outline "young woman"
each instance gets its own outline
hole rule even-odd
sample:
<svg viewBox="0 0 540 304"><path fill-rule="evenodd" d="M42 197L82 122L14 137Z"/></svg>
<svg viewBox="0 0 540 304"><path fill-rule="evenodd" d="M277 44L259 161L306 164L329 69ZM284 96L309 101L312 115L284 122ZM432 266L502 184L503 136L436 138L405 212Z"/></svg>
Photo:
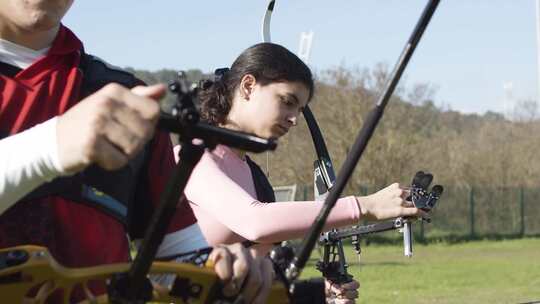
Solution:
<svg viewBox="0 0 540 304"><path fill-rule="evenodd" d="M267 254L274 243L304 237L322 206L322 202L282 202L270 203L257 196L249 160L243 151L220 145L212 151L207 151L194 170L185 191L207 241L212 245L249 241L256 244L252 247L261 255ZM268 43L261 43L248 48L235 61L229 70L200 94L202 118L211 124L226 128L251 133L264 138L278 138L286 134L290 128L296 125L298 117L313 96L314 84L310 69L295 55L280 45ZM361 219L383 219L401 216L411 216L426 215L404 200L408 193L397 184L393 184L378 192L365 197L351 196L340 198L325 224L327 229L356 224ZM345 298L354 298L356 291L349 291ZM261 182L269 187L267 179Z"/></svg>

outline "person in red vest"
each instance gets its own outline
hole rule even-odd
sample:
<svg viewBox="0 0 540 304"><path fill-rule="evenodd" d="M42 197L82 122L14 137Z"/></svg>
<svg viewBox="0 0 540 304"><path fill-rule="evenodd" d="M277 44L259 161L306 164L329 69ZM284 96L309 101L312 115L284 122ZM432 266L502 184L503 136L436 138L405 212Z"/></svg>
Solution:
<svg viewBox="0 0 540 304"><path fill-rule="evenodd" d="M132 75L109 65L99 59L84 52L83 43L60 21L72 4L72 0L5 0L0 2L0 248L29 244L46 246L57 261L68 267L82 267L129 261L129 245L126 228L138 226L128 216L129 210L151 210L151 204L155 204L174 165L173 153L168 135L155 129L159 114L158 100L166 93L163 85L146 86ZM241 285L246 302L263 303L268 293L272 275L271 264L267 259L254 258L240 245L216 248L209 257L214 260L216 273L225 282L224 293L230 295L238 294ZM187 204L180 204L168 233L186 239L178 248L186 251L206 246L192 211ZM97 282L90 285L94 294L106 293L104 283ZM82 291L72 297L73 302L82 296Z"/></svg>

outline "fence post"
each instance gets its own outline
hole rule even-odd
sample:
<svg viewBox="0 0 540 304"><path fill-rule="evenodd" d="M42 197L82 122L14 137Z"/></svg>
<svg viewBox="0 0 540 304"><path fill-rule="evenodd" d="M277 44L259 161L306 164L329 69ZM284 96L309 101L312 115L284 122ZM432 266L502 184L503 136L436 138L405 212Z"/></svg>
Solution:
<svg viewBox="0 0 540 304"><path fill-rule="evenodd" d="M520 231L520 235L522 238L525 234L525 197L523 185L520 189Z"/></svg>
<svg viewBox="0 0 540 304"><path fill-rule="evenodd" d="M474 188L472 187L471 186L469 199L470 209L470 234L471 238L474 238L475 236L475 211L474 192Z"/></svg>
<svg viewBox="0 0 540 304"><path fill-rule="evenodd" d="M363 196L367 196L368 192L368 188L369 187L360 185L360 194Z"/></svg>
<svg viewBox="0 0 540 304"><path fill-rule="evenodd" d="M420 236L419 234L420 240L424 241L425 239L424 230L425 232L424 227L424 221L422 220L420 220Z"/></svg>

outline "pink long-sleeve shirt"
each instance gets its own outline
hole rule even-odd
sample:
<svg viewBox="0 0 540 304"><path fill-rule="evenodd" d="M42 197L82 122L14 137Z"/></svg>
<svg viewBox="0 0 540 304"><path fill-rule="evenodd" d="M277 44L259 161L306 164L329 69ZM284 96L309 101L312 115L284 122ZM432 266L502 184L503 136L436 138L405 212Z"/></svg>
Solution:
<svg viewBox="0 0 540 304"><path fill-rule="evenodd" d="M249 165L228 147L219 145L212 152L206 151L202 158L195 168L185 190L185 194L189 201L205 237L210 245L227 244L248 240L259 243L270 244L281 241L304 237L322 207L322 202L315 201L302 201L267 203L258 201ZM360 215L359 207L355 197L349 196L338 200L336 205L332 210L326 224L327 229L350 225L358 222ZM174 148L178 152L178 146Z"/></svg>

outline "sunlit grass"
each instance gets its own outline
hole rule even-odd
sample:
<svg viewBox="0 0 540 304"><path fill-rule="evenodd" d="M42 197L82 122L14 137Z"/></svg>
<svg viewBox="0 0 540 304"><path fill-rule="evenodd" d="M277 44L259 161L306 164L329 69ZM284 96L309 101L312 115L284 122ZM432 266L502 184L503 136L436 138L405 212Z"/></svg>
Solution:
<svg viewBox="0 0 540 304"><path fill-rule="evenodd" d="M397 245L372 245L363 247L361 265L358 265L357 258L351 247L345 248L350 266L349 271L362 284L360 303L519 303L540 301L540 239L528 239L493 241L477 241L451 245L443 243L423 245L415 244L413 257L409 259L403 256L402 247ZM321 276L319 272L314 268L315 258L303 272L303 277ZM319 257L315 253L312 258Z"/></svg>

